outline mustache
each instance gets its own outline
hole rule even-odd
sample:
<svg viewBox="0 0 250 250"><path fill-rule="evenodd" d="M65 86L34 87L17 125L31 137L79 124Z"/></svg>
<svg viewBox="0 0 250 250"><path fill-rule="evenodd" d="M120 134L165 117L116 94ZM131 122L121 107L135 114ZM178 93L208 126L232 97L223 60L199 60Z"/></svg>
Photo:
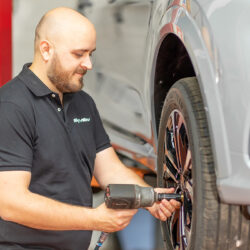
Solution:
<svg viewBox="0 0 250 250"><path fill-rule="evenodd" d="M84 68L80 68L78 69L74 72L80 74L85 75L87 72L87 70L83 69Z"/></svg>

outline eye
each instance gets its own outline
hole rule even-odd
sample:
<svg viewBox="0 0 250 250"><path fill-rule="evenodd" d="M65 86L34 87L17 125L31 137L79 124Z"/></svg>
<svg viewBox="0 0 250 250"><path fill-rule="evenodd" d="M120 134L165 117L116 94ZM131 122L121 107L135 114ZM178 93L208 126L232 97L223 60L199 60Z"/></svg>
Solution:
<svg viewBox="0 0 250 250"><path fill-rule="evenodd" d="M74 53L75 57L79 58L82 57L82 54L78 53Z"/></svg>

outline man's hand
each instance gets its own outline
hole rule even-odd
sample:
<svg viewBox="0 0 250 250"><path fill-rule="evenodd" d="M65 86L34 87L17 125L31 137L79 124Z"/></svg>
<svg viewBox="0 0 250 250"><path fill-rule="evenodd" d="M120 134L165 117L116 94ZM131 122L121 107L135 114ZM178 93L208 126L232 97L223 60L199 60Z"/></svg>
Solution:
<svg viewBox="0 0 250 250"><path fill-rule="evenodd" d="M171 201L163 200L160 202L156 202L152 207L148 207L147 209L153 216L162 221L166 221L168 217L170 217L175 210L180 208L181 204L181 203L175 200L169 200ZM174 192L174 188L154 188L155 192L160 193L172 193Z"/></svg>
<svg viewBox="0 0 250 250"><path fill-rule="evenodd" d="M136 213L139 210L135 209L111 209L106 207L105 203L102 203L101 205L94 209L95 210L96 220L95 230L107 232L112 232L119 231L125 228L130 222L132 218Z"/></svg>

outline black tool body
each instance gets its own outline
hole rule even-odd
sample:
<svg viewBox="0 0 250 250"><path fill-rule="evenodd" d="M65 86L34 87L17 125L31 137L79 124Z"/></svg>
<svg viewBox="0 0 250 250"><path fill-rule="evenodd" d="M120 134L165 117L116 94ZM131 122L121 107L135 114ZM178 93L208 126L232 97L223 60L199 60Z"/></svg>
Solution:
<svg viewBox="0 0 250 250"><path fill-rule="evenodd" d="M167 193L156 193L152 187L142 187L137 185L129 184L111 184L107 186L105 194L105 203L108 208L119 209L135 209L143 207L151 207L156 201L160 201L164 199L170 200L173 199L182 202L184 198L183 194Z"/></svg>

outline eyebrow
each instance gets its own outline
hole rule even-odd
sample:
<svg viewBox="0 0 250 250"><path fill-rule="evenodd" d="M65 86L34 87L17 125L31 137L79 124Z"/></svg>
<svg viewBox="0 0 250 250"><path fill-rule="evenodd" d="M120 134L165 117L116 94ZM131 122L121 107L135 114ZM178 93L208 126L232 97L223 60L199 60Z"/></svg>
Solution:
<svg viewBox="0 0 250 250"><path fill-rule="evenodd" d="M84 53L85 52L90 50L80 49L73 49L72 52L80 52ZM93 52L97 49L95 47L93 50L90 51Z"/></svg>

